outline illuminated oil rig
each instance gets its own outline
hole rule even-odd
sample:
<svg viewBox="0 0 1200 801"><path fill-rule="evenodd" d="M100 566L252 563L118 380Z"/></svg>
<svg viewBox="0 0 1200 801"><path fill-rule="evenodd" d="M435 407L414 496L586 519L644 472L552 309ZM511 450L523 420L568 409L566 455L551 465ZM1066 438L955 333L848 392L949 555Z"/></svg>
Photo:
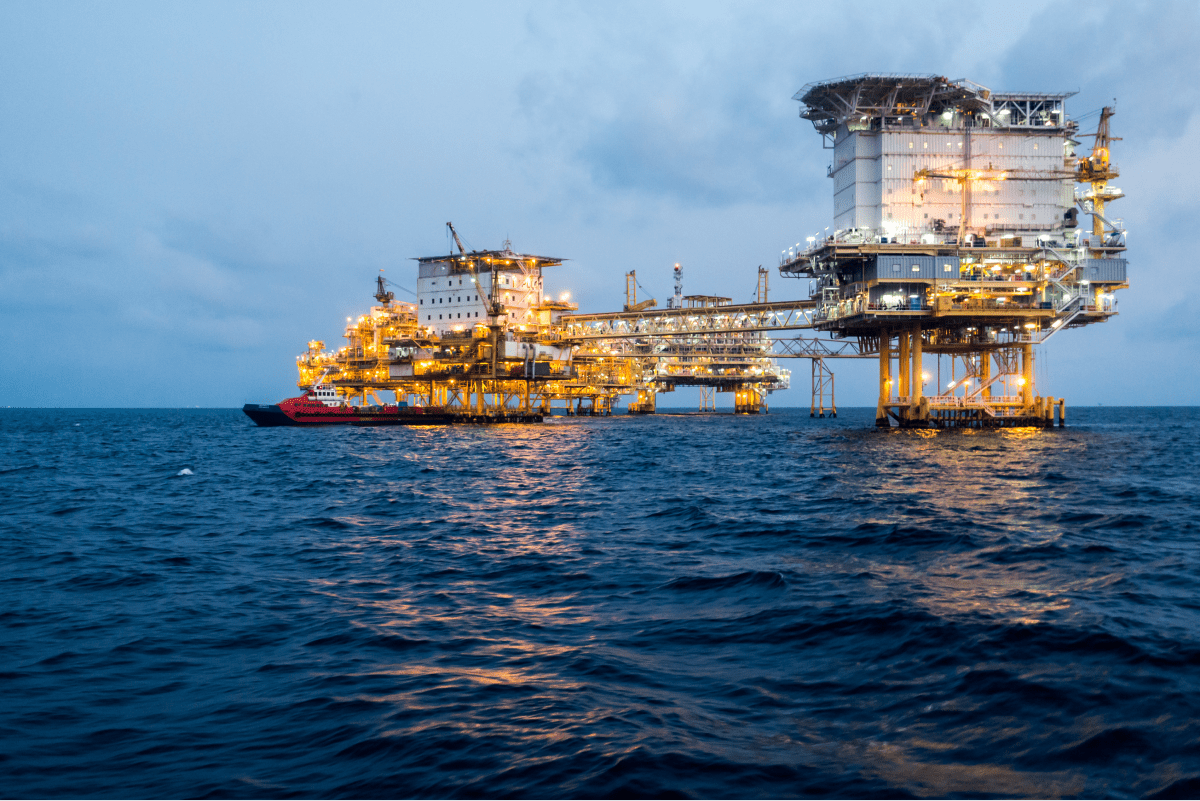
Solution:
<svg viewBox="0 0 1200 801"><path fill-rule="evenodd" d="M1078 124L1066 116L1063 103L1072 93L998 93L968 81L916 75L860 75L806 85L794 97L833 155L834 234L812 236L783 255L780 272L809 279L813 326L837 340L856 340L860 352L879 354L878 426L973 427L1046 426L1065 421L1065 400L1038 396L1034 384L1034 348L1062 329L1102 322L1117 314L1116 290L1127 287L1123 221L1106 216L1106 204L1124 195L1107 183L1119 173L1109 154L1111 107L1102 109L1090 156L1076 157ZM1092 216L1091 233L1078 229L1079 213ZM937 373L933 392L925 389Z"/></svg>
<svg viewBox="0 0 1200 801"><path fill-rule="evenodd" d="M781 359L808 358L812 367L812 416L837 416L829 359L877 357L880 366L876 425L910 427L1048 426L1065 422L1065 401L1035 394L1033 350L1060 330L1105 321L1117 313L1115 292L1127 286L1123 221L1106 216L1106 204L1123 196L1107 182L1119 173L1109 154L1111 108L1102 109L1090 156L1075 157L1077 126L1062 107L1069 94L993 93L978 84L934 76L862 75L807 85L794 98L833 151L834 231L784 252L780 273L810 279L809 299L781 302L768 299L768 272L760 267L754 303L734 304L729 297L682 294L682 268L675 265L675 294L662 309L654 299L637 300L637 272L626 273L626 302L621 312L579 315L576 303L544 297L542 270L562 265L563 259L515 253L507 242L501 250L467 250L451 224L446 223L458 252L419 259L416 302L397 302L380 275L371 312L346 322L347 345L332 353L318 340L298 360L301 387L308 389L327 377L345 403L364 405L386 391L410 405L436 408L456 419L484 421L518 420L552 413L557 403L568 414L610 414L622 396L630 396L630 413L655 413L658 394L683 386L701 387L701 410L715 408L715 392L733 392L736 413L765 413L768 394L791 384ZM1079 213L1093 216L1090 234L1078 228Z"/></svg>
<svg viewBox="0 0 1200 801"><path fill-rule="evenodd" d="M448 222L458 252L418 259L416 302L398 302L382 275L377 278L376 305L357 319L347 318L346 347L326 352L324 342L314 340L298 359L299 385L307 390L325 379L347 405L385 404L379 393L393 393L397 402L437 409L469 421L520 420L559 409L569 414L610 415L621 396L631 396L630 413L655 413L658 394L683 386L701 387L701 409L715 409L715 392L733 392L735 413L765 413L770 392L789 387L790 371L779 366L779 358L811 358L822 371L821 393L814 395L814 414L836 414L825 358L861 357L857 343L779 335L812 326L812 301L772 302L768 299L768 271L760 268L755 303L735 304L727 297L682 294L682 268L675 265L675 295L662 310L652 298L638 302L636 272L627 273L627 301L622 312L581 315L567 297L553 299L543 296L543 268L561 266L563 259L514 252L508 243L500 250L468 250Z"/></svg>

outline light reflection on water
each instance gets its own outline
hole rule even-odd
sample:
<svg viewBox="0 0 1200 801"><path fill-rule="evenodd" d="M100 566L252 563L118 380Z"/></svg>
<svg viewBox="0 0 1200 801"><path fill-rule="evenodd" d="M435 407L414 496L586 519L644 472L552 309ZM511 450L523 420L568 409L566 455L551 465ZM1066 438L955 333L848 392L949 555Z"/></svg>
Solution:
<svg viewBox="0 0 1200 801"><path fill-rule="evenodd" d="M540 426L284 431L247 429L217 418L203 434L141 423L151 468L176 476L168 453L189 452L195 480L99 490L89 518L53 506L61 485L12 505L30 535L9 541L13 572L47 581L38 598L10 589L13 707L0 721L8 765L37 766L11 785L20 796L79 795L116 785L134 795L237 795L249 786L307 795L635 795L766 796L1145 795L1200 774L1200 719L1195 682L1200 611L1193 602L1200 514L1197 479L1178 468L1196 462L1200 415L1102 419L1094 428L1080 409L1067 430L878 432L868 410L849 410L833 421L786 413L758 417L556 419ZM28 458L100 473L105 463L40 429L18 444ZM65 620L105 639L70 636Z"/></svg>

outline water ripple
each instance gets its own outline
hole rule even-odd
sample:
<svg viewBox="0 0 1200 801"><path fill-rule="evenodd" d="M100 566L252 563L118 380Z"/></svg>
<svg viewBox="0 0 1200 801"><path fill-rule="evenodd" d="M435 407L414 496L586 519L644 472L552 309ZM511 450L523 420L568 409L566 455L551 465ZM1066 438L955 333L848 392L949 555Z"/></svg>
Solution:
<svg viewBox="0 0 1200 801"><path fill-rule="evenodd" d="M1193 591L1199 566L1198 409L1076 410L1066 431L875 432L869 410L845 410L833 421L786 411L756 418L666 416L551 420L539 427L257 430L237 411L0 411L0 546L0 673L7 699L0 712L0 770L6 795L26 797L930 796L1195 796L1200 785L1200 606Z"/></svg>

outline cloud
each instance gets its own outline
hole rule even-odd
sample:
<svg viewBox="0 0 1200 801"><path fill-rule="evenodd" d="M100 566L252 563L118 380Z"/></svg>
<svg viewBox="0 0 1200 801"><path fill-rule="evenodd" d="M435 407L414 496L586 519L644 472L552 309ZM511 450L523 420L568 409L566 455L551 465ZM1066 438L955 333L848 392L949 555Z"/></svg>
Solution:
<svg viewBox="0 0 1200 801"><path fill-rule="evenodd" d="M798 104L790 98L802 85L854 72L930 72L960 77L956 71L1002 55L1006 46L1025 31L1023 10L1041 6L1017 2L983 40L963 36L962 28L973 25L975 5L940 1L920 10L867 3L849 21L842 8L822 4L788 5L750 3L727 6L700 5L568 7L530 24L530 41L559 43L518 88L519 107L530 126L527 152L554 152L566 163L575 165L601 193L667 200L688 207L725 207L740 204L791 204L804 194L825 189L823 165L810 124L798 120Z"/></svg>
<svg viewBox="0 0 1200 801"><path fill-rule="evenodd" d="M562 63L532 71L518 87L519 107L530 127L529 151L551 151L579 168L600 191L666 199L689 206L718 206L744 202L786 202L797 195L795 104L789 100L797 80L782 63L741 47L765 21L746 16L652 14L627 8L628 15L581 14L553 20L559 30L569 27L587 31Z"/></svg>
<svg viewBox="0 0 1200 801"><path fill-rule="evenodd" d="M1031 91L1052 85L1056 89L1083 89L1079 96L1071 100L1076 116L1116 101L1122 129L1129 136L1145 139L1180 137L1200 104L1200 85L1190 78L1200 72L1200 6L1192 2L1111 2L1079 7L1054 3L1030 19L1025 34L1006 52L1000 73L1008 89Z"/></svg>

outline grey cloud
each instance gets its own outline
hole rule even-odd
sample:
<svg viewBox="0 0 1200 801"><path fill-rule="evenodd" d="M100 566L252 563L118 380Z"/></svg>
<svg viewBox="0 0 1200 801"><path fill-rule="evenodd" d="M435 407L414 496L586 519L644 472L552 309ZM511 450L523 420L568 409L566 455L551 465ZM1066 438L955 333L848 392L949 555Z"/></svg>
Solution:
<svg viewBox="0 0 1200 801"><path fill-rule="evenodd" d="M532 130L531 147L557 149L564 158L580 164L595 183L608 191L628 191L694 206L718 206L741 202L782 202L795 195L797 188L794 168L797 140L802 134L790 96L798 79L777 59L736 46L753 22L739 18L727 22L739 30L716 35L712 25L655 19L624 35L601 25L601 31L583 39L585 46L553 70L538 70L524 80L517 95Z"/></svg>
<svg viewBox="0 0 1200 801"><path fill-rule="evenodd" d="M970 4L938 2L921 11L870 4L847 19L844 8L823 4L787 5L749 3L732 6L669 6L656 15L636 6L606 6L603 12L563 11L529 27L539 41L560 41L571 28L572 49L561 48L522 81L517 98L531 129L530 150L557 150L564 161L580 165L596 186L610 193L626 192L695 207L719 207L747 203L789 205L801 194L825 190L823 157L812 127L798 119L798 104L789 98L805 83L857 72L954 72L965 60L1001 57L1005 44L1024 28L1011 22L982 40L961 35L978 19Z"/></svg>
<svg viewBox="0 0 1200 801"><path fill-rule="evenodd" d="M1069 102L1076 116L1116 101L1121 129L1132 137L1173 139L1181 136L1200 105L1200 84L1194 78L1200 71L1200 6L1192 2L1113 2L1094 4L1082 10L1070 5L1052 4L1029 21L1026 34L1005 53L1000 74L1007 85L999 88L1017 90L1084 90Z"/></svg>

